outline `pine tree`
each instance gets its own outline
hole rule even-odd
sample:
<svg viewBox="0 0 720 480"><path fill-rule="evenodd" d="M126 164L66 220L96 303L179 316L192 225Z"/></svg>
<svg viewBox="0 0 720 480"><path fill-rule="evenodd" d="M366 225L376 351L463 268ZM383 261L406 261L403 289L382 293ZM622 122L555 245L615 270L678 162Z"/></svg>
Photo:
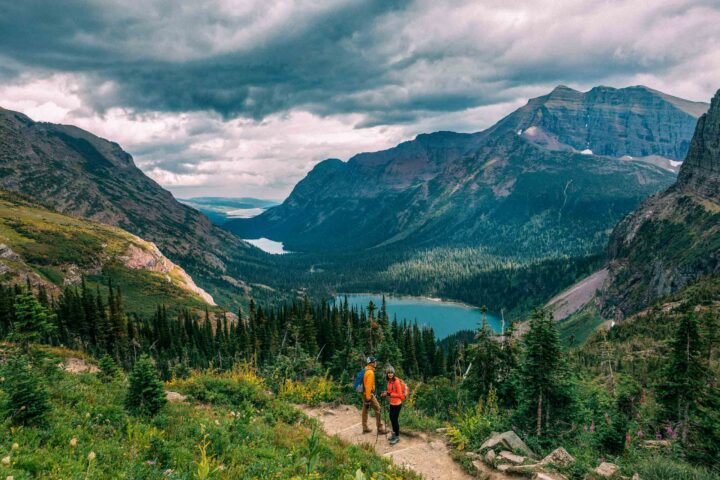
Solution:
<svg viewBox="0 0 720 480"><path fill-rule="evenodd" d="M547 311L539 309L533 312L529 323L529 330L524 339L524 349L521 362L519 388L524 408L520 411L533 412L535 436L542 436L544 419L547 428L549 417L547 410L556 389L560 383L559 377L561 368L561 348L558 334L552 319Z"/></svg>
<svg viewBox="0 0 720 480"><path fill-rule="evenodd" d="M100 370L98 376L105 381L109 381L118 377L119 371L118 365L116 363L113 358L106 353L100 359L98 363L99 369Z"/></svg>
<svg viewBox="0 0 720 480"><path fill-rule="evenodd" d="M672 342L672 352L664 376L664 381L659 388L660 398L669 416L674 419L677 424L682 442L686 445L691 426L691 417L696 413L705 393L706 370L703 360L703 347L700 339L698 319L694 313L689 313L682 316Z"/></svg>
<svg viewBox="0 0 720 480"><path fill-rule="evenodd" d="M467 389L472 399L477 400L482 398L486 398L491 389L496 389L500 381L500 373L502 366L502 354L499 343L492 338L492 333L485 319L483 319L482 323L477 332L476 337L476 342L470 346L470 352L469 352L471 364L469 372L463 382L463 386Z"/></svg>
<svg viewBox="0 0 720 480"><path fill-rule="evenodd" d="M50 409L47 392L34 368L32 370L28 357L24 355L19 355L10 358L4 369L4 380L2 387L6 394L6 399L3 406L3 411L5 418L9 418L10 422L16 425L36 425L44 423L46 415Z"/></svg>
<svg viewBox="0 0 720 480"><path fill-rule="evenodd" d="M46 339L49 334L53 331L54 327L52 320L55 317L49 313L37 300L34 296L31 291L24 290L15 296L15 302L14 307L15 313L9 337L10 341L18 343L22 351L27 354L29 352L30 344Z"/></svg>
<svg viewBox="0 0 720 480"><path fill-rule="evenodd" d="M126 409L133 414L140 415L154 416L159 412L166 403L166 398L162 383L158 377L158 373L149 356L145 355L141 355L131 373L129 377L129 386L125 402Z"/></svg>

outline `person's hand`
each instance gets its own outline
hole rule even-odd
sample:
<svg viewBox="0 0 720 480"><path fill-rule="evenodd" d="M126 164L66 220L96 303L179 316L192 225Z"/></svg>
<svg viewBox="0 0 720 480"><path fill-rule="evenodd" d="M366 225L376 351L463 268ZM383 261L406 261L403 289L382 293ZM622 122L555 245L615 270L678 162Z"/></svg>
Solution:
<svg viewBox="0 0 720 480"><path fill-rule="evenodd" d="M387 396L387 392L382 392L381 395L382 399L383 398Z"/></svg>

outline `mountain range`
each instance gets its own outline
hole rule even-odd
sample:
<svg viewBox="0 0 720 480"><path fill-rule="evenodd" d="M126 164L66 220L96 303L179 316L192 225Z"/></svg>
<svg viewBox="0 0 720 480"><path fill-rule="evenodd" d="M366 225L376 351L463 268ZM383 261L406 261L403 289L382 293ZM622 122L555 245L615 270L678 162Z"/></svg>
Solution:
<svg viewBox="0 0 720 480"><path fill-rule="evenodd" d="M265 237L282 242L288 250L304 252L355 251L382 247L421 248L440 246L484 246L495 254L539 257L553 253L574 254L601 250L615 224L647 197L672 185L681 159L685 156L698 117L707 109L708 104L683 100L645 87L614 88L598 87L584 93L560 85L547 95L535 98L485 131L471 134L444 132L423 135L385 151L355 155L347 163L333 158L319 163L294 189L284 203L250 219L232 219L223 226L245 238Z"/></svg>
<svg viewBox="0 0 720 480"><path fill-rule="evenodd" d="M116 143L98 137L77 127L33 121L24 114L0 108L0 189L21 193L37 203L61 212L122 228L156 245L171 260L183 266L199 285L210 293L217 301L233 307L251 291L245 280L259 276L267 269L264 253L215 225L207 217L196 210L179 202L167 191L137 168L131 156Z"/></svg>

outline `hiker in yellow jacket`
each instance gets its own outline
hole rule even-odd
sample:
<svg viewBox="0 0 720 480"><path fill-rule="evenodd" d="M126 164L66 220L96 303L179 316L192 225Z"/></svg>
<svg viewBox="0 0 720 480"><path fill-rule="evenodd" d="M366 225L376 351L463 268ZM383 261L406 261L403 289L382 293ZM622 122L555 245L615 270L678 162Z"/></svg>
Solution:
<svg viewBox="0 0 720 480"><path fill-rule="evenodd" d="M375 411L376 425L378 434L387 434L386 430L383 428L381 418L381 408L375 394L376 389L375 382L375 370L377 366L377 360L371 355L367 360L367 364L364 370L363 381L364 390L362 394L363 405L362 412L362 423L363 433L367 433L372 432L368 426L368 409L371 408Z"/></svg>

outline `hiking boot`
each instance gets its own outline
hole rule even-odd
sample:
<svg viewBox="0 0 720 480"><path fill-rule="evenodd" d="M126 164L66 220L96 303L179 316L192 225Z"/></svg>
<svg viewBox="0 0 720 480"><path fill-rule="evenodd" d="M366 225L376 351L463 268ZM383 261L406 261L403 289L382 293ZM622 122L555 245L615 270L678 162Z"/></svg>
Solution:
<svg viewBox="0 0 720 480"><path fill-rule="evenodd" d="M385 428L381 428L376 432L380 435L384 435L388 433L388 432Z"/></svg>
<svg viewBox="0 0 720 480"><path fill-rule="evenodd" d="M362 433L364 434L369 433L372 431L368 428L363 428Z"/></svg>
<svg viewBox="0 0 720 480"><path fill-rule="evenodd" d="M390 439L389 441L390 445L394 445L398 443L400 441L400 437L398 436L393 435Z"/></svg>

